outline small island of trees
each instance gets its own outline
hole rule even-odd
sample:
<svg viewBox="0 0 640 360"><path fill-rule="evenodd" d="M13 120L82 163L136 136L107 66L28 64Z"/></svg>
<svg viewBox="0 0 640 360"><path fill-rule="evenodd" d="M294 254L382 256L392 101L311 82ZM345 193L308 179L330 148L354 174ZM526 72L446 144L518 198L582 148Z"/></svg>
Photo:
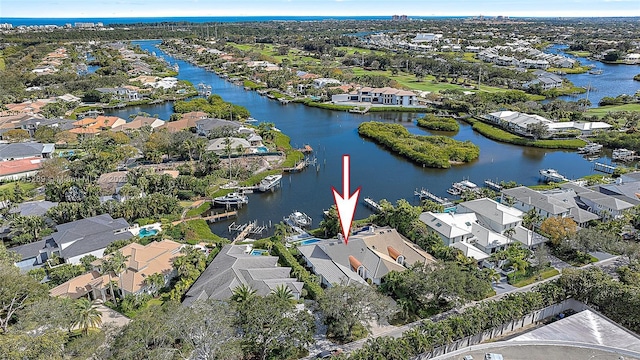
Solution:
<svg viewBox="0 0 640 360"><path fill-rule="evenodd" d="M437 168L449 168L452 164L469 162L479 157L479 147L468 141L463 142L457 141L445 136L422 136L410 134L402 125L396 124L389 124L378 122L367 122L362 124L357 128L360 135L388 148L395 153L422 165Z"/></svg>
<svg viewBox="0 0 640 360"><path fill-rule="evenodd" d="M455 119L451 118L443 117L439 117L433 114L428 114L423 117L417 120L417 126L430 130L455 132L459 130L459 125Z"/></svg>

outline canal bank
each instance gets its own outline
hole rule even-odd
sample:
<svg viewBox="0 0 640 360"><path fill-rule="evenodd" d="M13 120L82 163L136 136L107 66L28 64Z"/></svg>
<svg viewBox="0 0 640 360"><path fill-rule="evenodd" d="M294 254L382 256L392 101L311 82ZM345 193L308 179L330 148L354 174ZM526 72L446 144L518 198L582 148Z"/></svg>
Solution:
<svg viewBox="0 0 640 360"><path fill-rule="evenodd" d="M341 161L343 153L351 155L351 187L362 186L361 201L366 197L376 200L386 199L392 202L404 198L418 204L413 194L415 189L425 188L442 197L450 196L445 191L454 183L466 178L480 185L486 179L499 180L512 180L525 185L538 184L540 169L554 168L569 178L581 177L593 173L593 164L574 151L550 150L523 147L495 142L473 131L470 125L461 122L458 133L440 133L461 141L470 141L480 147L480 157L471 163L446 169L423 168L390 153L381 147L358 136L357 127L362 121L378 121L399 123L415 134L437 134L417 127L415 120L423 114L405 113L370 113L362 115L314 108L292 103L285 106L228 82L211 72L184 61L169 56L157 48L157 41L135 41L144 49L179 65L180 71L177 77L196 84L204 83L212 86L212 93L220 95L224 100L247 107L253 117L261 121L272 122L291 138L291 144L295 149L307 144L313 147L317 165L299 173L283 175L281 189L274 192L249 194L249 204L239 211L238 218L211 226L215 233L224 236L231 221L243 224L257 219L259 224L277 223L294 211L304 212L312 217L314 227L318 225L324 211L334 204L330 186L341 186ZM173 112L171 102L116 110L108 113L127 119L129 114L143 111L167 120ZM356 218L363 218L372 213L361 203L357 207ZM611 162L605 158L598 161Z"/></svg>

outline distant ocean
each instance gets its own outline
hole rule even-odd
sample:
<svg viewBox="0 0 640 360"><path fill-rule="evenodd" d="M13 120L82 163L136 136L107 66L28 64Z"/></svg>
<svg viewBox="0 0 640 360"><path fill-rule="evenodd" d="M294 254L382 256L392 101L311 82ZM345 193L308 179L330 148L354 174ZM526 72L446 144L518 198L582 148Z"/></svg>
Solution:
<svg viewBox="0 0 640 360"><path fill-rule="evenodd" d="M343 16L248 16L246 17L131 17L109 18L6 18L0 17L0 23L11 23L14 27L22 25L55 25L62 26L66 24L73 24L77 22L102 22L105 26L113 24L159 23L164 22L187 22L196 23L219 22L253 22L276 21L310 21L333 20L390 20L392 16L357 16L353 17ZM469 16L440 16L436 17L409 17L412 19L445 19L466 18Z"/></svg>

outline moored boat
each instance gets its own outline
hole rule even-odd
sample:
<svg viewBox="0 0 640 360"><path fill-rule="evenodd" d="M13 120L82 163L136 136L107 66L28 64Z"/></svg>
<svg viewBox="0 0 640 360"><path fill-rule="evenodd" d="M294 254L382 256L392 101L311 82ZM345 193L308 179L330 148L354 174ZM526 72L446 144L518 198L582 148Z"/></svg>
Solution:
<svg viewBox="0 0 640 360"><path fill-rule="evenodd" d="M568 179L564 176L559 173L554 169L542 169L538 171L545 181L549 181L558 182L568 181Z"/></svg>
<svg viewBox="0 0 640 360"><path fill-rule="evenodd" d="M578 153L585 154L593 154L599 152L603 147L603 145L596 143L590 143L586 145L585 146L578 149Z"/></svg>
<svg viewBox="0 0 640 360"><path fill-rule="evenodd" d="M226 195L214 198L213 200L214 204L226 206L237 206L249 203L248 202L248 196L235 192L233 192Z"/></svg>
<svg viewBox="0 0 640 360"><path fill-rule="evenodd" d="M267 176L259 183L258 188L259 191L264 192L272 190L280 186L280 182L282 178L282 174L277 174L273 175L269 175Z"/></svg>
<svg viewBox="0 0 640 360"><path fill-rule="evenodd" d="M296 211L295 211L289 215L286 219L289 224L303 228L310 226L312 222L312 219L306 214L302 212Z"/></svg>

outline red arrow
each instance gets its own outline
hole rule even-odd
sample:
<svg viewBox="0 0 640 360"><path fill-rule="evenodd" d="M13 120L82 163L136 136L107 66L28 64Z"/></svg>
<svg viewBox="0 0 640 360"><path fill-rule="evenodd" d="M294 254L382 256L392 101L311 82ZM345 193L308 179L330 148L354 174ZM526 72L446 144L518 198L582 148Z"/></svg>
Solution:
<svg viewBox="0 0 640 360"><path fill-rule="evenodd" d="M340 221L342 233L345 240L345 244L347 244L352 222L354 216L361 187L358 187L354 193L350 196L349 194L350 180L350 155L343 155L343 193L341 196L336 189L332 185L332 190Z"/></svg>

